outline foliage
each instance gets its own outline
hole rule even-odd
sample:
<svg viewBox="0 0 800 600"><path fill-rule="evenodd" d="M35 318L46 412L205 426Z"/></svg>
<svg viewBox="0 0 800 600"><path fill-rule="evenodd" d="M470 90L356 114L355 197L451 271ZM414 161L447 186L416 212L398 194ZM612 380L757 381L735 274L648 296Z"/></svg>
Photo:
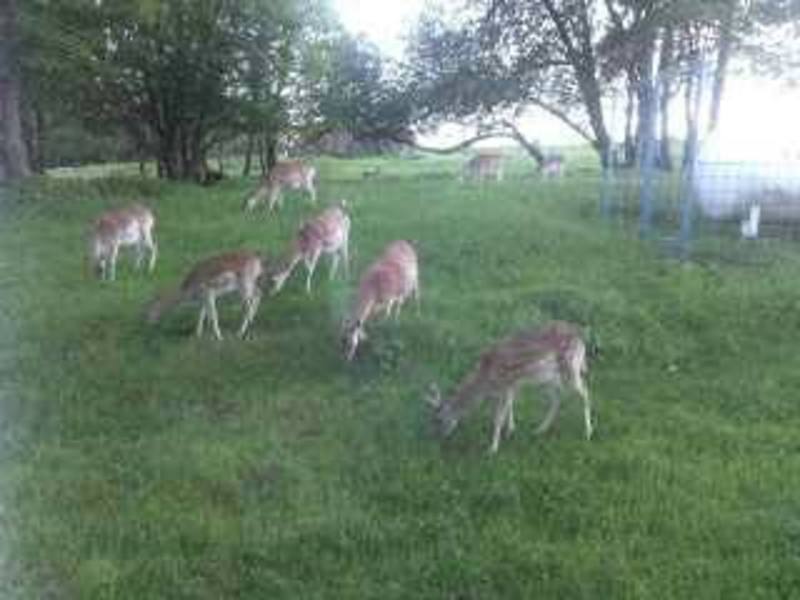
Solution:
<svg viewBox="0 0 800 600"><path fill-rule="evenodd" d="M654 132L656 94L654 62L660 56L658 79L665 82L661 98L663 107L682 88L691 90L694 66L700 53L714 60L710 122L716 125L726 74L732 58L748 51L748 41L759 40L749 54L764 58L770 49L766 41L779 27L796 26L797 2L790 0L776 3L729 0L692 1L688 0L549 0L526 2L519 0L463 0L456 9L447 9L444 2L432 6L419 24L411 48L411 71L419 107L418 120L469 119L491 124L511 119L529 106L539 107L562 121L594 146L603 164L607 162L610 143L603 101L621 92L628 95L629 130L635 118L638 138L643 138L642 131ZM662 138L669 138L668 121L662 120ZM788 35L778 36L780 48L785 48Z"/></svg>
<svg viewBox="0 0 800 600"><path fill-rule="evenodd" d="M405 133L411 120L411 105L399 73L399 66L381 54L377 47L364 38L343 34L330 49L328 72L319 89L318 106L321 130L345 130L359 137L393 136Z"/></svg>
<svg viewBox="0 0 800 600"><path fill-rule="evenodd" d="M202 174L208 149L223 138L261 122L280 130L288 120L287 95L295 92L290 76L300 45L298 40L314 38L309 31L321 25L326 5L322 0L249 0L237 2L225 0L179 0L167 3L121 0L94 1L74 0L53 4L45 0L34 0L28 12L30 46L36 49L29 68L40 96L57 93L68 101L73 111L96 124L122 128L146 152L157 157L163 174L171 178L191 178Z"/></svg>

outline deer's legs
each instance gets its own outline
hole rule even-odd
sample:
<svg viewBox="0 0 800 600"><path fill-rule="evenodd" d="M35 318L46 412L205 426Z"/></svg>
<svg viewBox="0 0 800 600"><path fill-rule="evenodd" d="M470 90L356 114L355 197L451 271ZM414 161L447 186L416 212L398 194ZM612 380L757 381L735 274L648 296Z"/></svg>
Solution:
<svg viewBox="0 0 800 600"><path fill-rule="evenodd" d="M280 200L281 198L280 190L275 190L274 188L269 191L269 200L268 207L269 213L272 213L277 203L279 209L281 204Z"/></svg>
<svg viewBox="0 0 800 600"><path fill-rule="evenodd" d="M575 380L575 387L583 402L584 408L584 415L586 434L586 439L590 440L593 434L593 425L592 421L590 400L588 390L582 377L578 375Z"/></svg>
<svg viewBox="0 0 800 600"><path fill-rule="evenodd" d="M342 260L344 264L344 268L345 278L349 279L350 275L349 254L349 239L346 238L340 251Z"/></svg>
<svg viewBox="0 0 800 600"><path fill-rule="evenodd" d="M306 290L309 295L311 292L311 281L320 255L320 251L315 251L305 262L306 269L307 273L306 284Z"/></svg>
<svg viewBox="0 0 800 600"><path fill-rule="evenodd" d="M395 302L394 313L394 319L396 322L399 318L400 311L402 307L404 300L405 299L400 299Z"/></svg>
<svg viewBox="0 0 800 600"><path fill-rule="evenodd" d="M551 386L547 387L547 394L551 403L547 413L544 419L535 432L538 436L548 431L559 412L561 401L561 395L556 389Z"/></svg>
<svg viewBox="0 0 800 600"><path fill-rule="evenodd" d="M206 297L206 307L211 323L213 333L218 340L222 340L222 336L219 325L215 297L214 293L209 293Z"/></svg>
<svg viewBox="0 0 800 600"><path fill-rule="evenodd" d="M149 256L148 271L151 272L154 270L155 264L157 259L158 249L157 245L150 232L148 232L145 238L147 248L149 252Z"/></svg>
<svg viewBox="0 0 800 600"><path fill-rule="evenodd" d="M108 258L106 265L107 272L109 280L114 281L116 274L116 264L118 256L119 250L119 246L115 245L112 249Z"/></svg>
<svg viewBox="0 0 800 600"><path fill-rule="evenodd" d="M254 289L245 297L244 304L244 317L238 333L239 337L243 337L253 320L257 312L261 299L261 293Z"/></svg>
<svg viewBox="0 0 800 600"><path fill-rule="evenodd" d="M329 273L329 280L333 280L338 269L339 262L340 260L340 256L339 252L334 252L331 256L331 263Z"/></svg>
<svg viewBox="0 0 800 600"><path fill-rule="evenodd" d="M514 392L510 390L502 397L496 399L493 422L493 431L492 442L489 450L490 454L496 453L498 449L502 431L508 420L509 413L512 409L514 400Z"/></svg>
<svg viewBox="0 0 800 600"><path fill-rule="evenodd" d="M505 424L505 432L507 437L511 436L515 429L515 422L513 408L513 398L508 407L507 416Z"/></svg>
<svg viewBox="0 0 800 600"><path fill-rule="evenodd" d="M389 318L391 316L392 310L396 301L397 300L393 299L387 302L385 310L385 315L384 313L385 318Z"/></svg>
<svg viewBox="0 0 800 600"><path fill-rule="evenodd" d="M135 251L135 266L136 270L140 270L144 259L145 252L147 252L147 248L143 239L140 242L136 244Z"/></svg>
<svg viewBox="0 0 800 600"><path fill-rule="evenodd" d="M205 321L207 316L207 311L205 303L200 310L199 316L195 331L195 335L198 337L201 337L203 332L204 326Z"/></svg>
<svg viewBox="0 0 800 600"><path fill-rule="evenodd" d="M313 181L307 181L305 187L309 195L310 193L312 204L316 204L317 202L316 191L314 186Z"/></svg>

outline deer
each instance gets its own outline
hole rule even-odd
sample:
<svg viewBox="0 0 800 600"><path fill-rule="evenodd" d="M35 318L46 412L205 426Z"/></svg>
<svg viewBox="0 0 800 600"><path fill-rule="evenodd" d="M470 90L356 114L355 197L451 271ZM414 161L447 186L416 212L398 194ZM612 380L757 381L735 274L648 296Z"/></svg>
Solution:
<svg viewBox="0 0 800 600"><path fill-rule="evenodd" d="M564 162L562 156L557 155L546 156L542 162L540 168L541 175L546 178L560 178L563 174L563 168Z"/></svg>
<svg viewBox="0 0 800 600"><path fill-rule="evenodd" d="M219 325L216 304L217 297L237 292L242 301L244 316L238 331L238 337L244 337L256 314L261 300L260 284L266 270L266 259L254 252L247 250L237 250L216 255L198 262L185 277L177 290L165 293L154 300L147 309L147 320L152 326L168 311L185 302L200 303L200 310L195 332L196 337L202 337L206 320L210 321L212 331L217 340L223 340Z"/></svg>
<svg viewBox="0 0 800 600"><path fill-rule="evenodd" d="M330 279L334 279L340 260L344 263L345 276L349 278L349 243L350 219L346 212L346 202L342 200L337 204L331 207L301 225L292 243L291 252L283 267L273 277L273 293L278 293L299 262L303 261L306 268L306 292L311 295L311 282L318 261L321 255L326 254L331 256Z"/></svg>
<svg viewBox="0 0 800 600"><path fill-rule="evenodd" d="M255 193L248 198L245 203L245 210L253 210L260 203L266 200L271 214L276 205L280 208L282 201L282 191L286 188L295 190L300 189L304 190L310 195L312 203L316 205L316 191L315 187L316 169L300 160L288 160L278 162L270 169L266 177Z"/></svg>
<svg viewBox="0 0 800 600"><path fill-rule="evenodd" d="M493 428L489 454L498 452L501 434L511 435L515 427L513 407L516 395L522 385L528 383L544 385L551 401L548 412L536 431L537 436L546 433L552 425L560 409L562 389L566 387L578 394L583 402L586 440L591 440L593 429L589 393L584 378L587 371L586 348L579 327L571 323L556 321L539 328L527 329L498 341L482 353L476 365L448 398L443 400L437 384L431 384L425 399L432 408L437 432L442 439L450 436L464 417L487 397L493 399Z"/></svg>
<svg viewBox="0 0 800 600"><path fill-rule="evenodd" d="M99 278L113 281L116 276L116 264L120 248L127 246L134 247L136 252L136 267L141 268L145 255L149 253L148 262L148 271L153 272L157 257L157 246L153 236L155 218L150 209L140 204L133 205L105 212L95 219L91 225L88 236L88 259L91 271Z"/></svg>
<svg viewBox="0 0 800 600"><path fill-rule="evenodd" d="M343 326L342 343L344 355L348 362L352 361L360 342L368 338L364 330L366 321L379 311L383 311L386 317L391 316L393 309L395 318L399 316L400 309L407 298L411 296L415 297L419 313L420 291L418 276L418 258L413 245L409 241L399 240L389 243L383 253L370 265L361 278L355 303Z"/></svg>
<svg viewBox="0 0 800 600"><path fill-rule="evenodd" d="M494 152L483 152L470 159L466 164L464 170L463 179L475 179L479 180L490 179L494 179L501 182L503 178L503 154Z"/></svg>

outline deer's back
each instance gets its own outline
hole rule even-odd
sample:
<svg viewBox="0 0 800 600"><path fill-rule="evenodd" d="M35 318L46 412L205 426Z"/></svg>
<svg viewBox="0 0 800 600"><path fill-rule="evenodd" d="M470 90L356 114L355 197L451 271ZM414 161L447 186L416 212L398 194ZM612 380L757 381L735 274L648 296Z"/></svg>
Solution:
<svg viewBox="0 0 800 600"><path fill-rule="evenodd" d="M290 160L276 163L270 171L268 177L270 182L276 184L284 184L297 185L304 183L309 173L314 168L299 160Z"/></svg>
<svg viewBox="0 0 800 600"><path fill-rule="evenodd" d="M563 372L571 367L572 362L578 358L582 362L585 351L585 347L578 328L571 324L563 322L554 322L542 328L523 330L496 343L481 355L477 371L485 379L499 386L509 386L519 381L528 380L545 383L559 380Z"/></svg>
<svg viewBox="0 0 800 600"><path fill-rule="evenodd" d="M92 228L92 235L105 242L116 241L133 243L139 240L144 230L153 227L154 219L152 212L147 208L141 205L134 205L129 207L114 210L103 213L94 221Z"/></svg>
<svg viewBox="0 0 800 600"><path fill-rule="evenodd" d="M370 298L378 305L385 304L391 300L407 296L413 289L416 283L416 266L403 261L385 257L372 264L362 278L359 290L359 295L362 299Z"/></svg>
<svg viewBox="0 0 800 600"><path fill-rule="evenodd" d="M263 273L263 267L261 259L255 252L243 250L220 254L206 259L196 264L184 280L181 287L185 291L195 291L207 288L214 288L224 291L236 285L241 278L256 279Z"/></svg>
<svg viewBox="0 0 800 600"><path fill-rule="evenodd" d="M416 251L414 247L410 242L403 240L398 240L388 244L378 262L395 263L411 276L416 279L418 268L418 259Z"/></svg>
<svg viewBox="0 0 800 600"><path fill-rule="evenodd" d="M341 245L349 232L349 218L338 206L326 210L315 218L308 221L301 226L297 235L297 243L300 250L307 253L320 248L335 248Z"/></svg>
<svg viewBox="0 0 800 600"><path fill-rule="evenodd" d="M476 175L482 175L493 174L500 170L502 159L501 155L479 155L472 158L468 163L467 167L469 172Z"/></svg>

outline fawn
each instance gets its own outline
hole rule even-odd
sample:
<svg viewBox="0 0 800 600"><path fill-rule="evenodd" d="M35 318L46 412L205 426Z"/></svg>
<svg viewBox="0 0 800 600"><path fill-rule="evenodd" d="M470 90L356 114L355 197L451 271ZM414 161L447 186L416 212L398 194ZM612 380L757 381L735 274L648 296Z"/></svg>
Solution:
<svg viewBox="0 0 800 600"><path fill-rule="evenodd" d="M433 383L426 400L433 408L438 432L443 437L449 436L456 428L462 418L488 396L494 401L492 442L489 448L490 453L497 453L502 432L509 436L515 428L513 412L515 394L524 383L530 382L546 386L551 400L550 408L535 433L542 434L550 428L560 409L560 388L567 387L575 391L583 399L586 438L591 439L593 428L588 390L583 378L586 371L586 348L578 327L569 323L557 321L540 328L521 331L494 344L483 352L475 368L465 377L452 395L443 400L437 387Z"/></svg>
<svg viewBox="0 0 800 600"><path fill-rule="evenodd" d="M316 192L315 185L316 169L300 160L288 160L278 162L270 169L263 182L252 196L245 201L245 210L252 210L265 199L268 203L268 208L270 213L274 210L276 203L279 208L282 202L282 190L286 188L293 189L304 189L311 197L312 203L316 204Z"/></svg>
<svg viewBox="0 0 800 600"><path fill-rule="evenodd" d="M115 280L116 264L120 247L131 246L136 249L136 267L140 268L146 253L149 254L148 265L149 272L154 269L157 256L157 247L153 237L155 219L152 212L145 206L137 204L131 206L102 213L92 224L88 236L88 257L91 270L101 279Z"/></svg>
<svg viewBox="0 0 800 600"><path fill-rule="evenodd" d="M557 155L549 156L544 159L540 166L540 172L543 177L548 178L559 178L563 175L564 167L564 161L562 157Z"/></svg>
<svg viewBox="0 0 800 600"><path fill-rule="evenodd" d="M237 335L243 337L254 318L261 300L260 282L265 273L265 260L255 252L240 250L217 255L198 262L184 279L177 290L163 295L152 302L147 311L147 319L153 325L165 312L184 302L199 302L201 306L195 333L199 338L202 334L206 319L210 320L213 333L217 339L222 340L218 319L216 304L217 297L237 291L243 303L244 316Z"/></svg>
<svg viewBox="0 0 800 600"><path fill-rule="evenodd" d="M360 342L366 339L364 328L365 323L376 311L383 310L388 318L391 314L394 307L396 318L402 305L409 296L414 296L419 310L419 300L418 261L416 252L411 243L401 240L390 243L379 258L368 268L361 278L356 301L350 316L345 322L343 329L343 348L345 357L348 361L352 360Z"/></svg>
<svg viewBox="0 0 800 600"><path fill-rule="evenodd" d="M318 260L323 253L331 256L330 278L333 279L337 270L339 261L343 260L346 277L349 273L349 266L348 247L349 241L350 219L345 211L347 203L343 200L337 205L329 208L301 225L293 242L291 253L283 268L279 270L273 279L274 283L273 293L280 291L298 263L302 260L305 265L307 274L306 281L306 287L307 293L311 294L311 282Z"/></svg>
<svg viewBox="0 0 800 600"><path fill-rule="evenodd" d="M467 180L476 179L474 180L493 179L501 182L503 178L503 155L499 153L485 151L471 158L465 165L462 179Z"/></svg>

